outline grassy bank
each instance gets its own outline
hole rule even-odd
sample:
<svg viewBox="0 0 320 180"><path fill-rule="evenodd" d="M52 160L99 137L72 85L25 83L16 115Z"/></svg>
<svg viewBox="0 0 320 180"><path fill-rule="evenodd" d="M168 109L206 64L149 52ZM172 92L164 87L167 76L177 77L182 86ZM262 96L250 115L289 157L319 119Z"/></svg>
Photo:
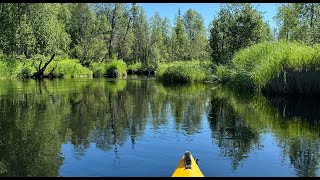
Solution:
<svg viewBox="0 0 320 180"><path fill-rule="evenodd" d="M28 59L17 56L15 57L9 57L1 54L0 63L0 79L28 78L31 77L39 68L40 63L42 68L46 61L50 60L48 57L40 56L36 56L32 58ZM80 64L79 60L57 57L49 64L44 72L44 76L60 77L69 78L83 78L81 77L92 78L92 71L91 71ZM43 61L41 64L41 60Z"/></svg>
<svg viewBox="0 0 320 180"><path fill-rule="evenodd" d="M50 77L69 78L89 78L101 76L122 78L126 76L126 64L121 60L114 59L106 63L91 63L90 67L86 67L82 66L79 60L75 59L70 59L66 57L60 57L58 56L49 64L44 72L44 76ZM39 68L39 65L43 66L50 58L48 57L37 55L32 58L28 59L24 57L20 56L7 56L0 53L0 79L30 78Z"/></svg>
<svg viewBox="0 0 320 180"><path fill-rule="evenodd" d="M142 69L141 63L137 63L127 66L125 62L122 60L115 59L107 60L107 63L103 62L93 62L87 67L81 65L80 61L76 59L70 59L67 57L58 56L53 59L44 72L44 76L54 78L54 77L67 78L87 78L98 77L121 78L126 78L128 69L138 71ZM174 62L159 63L155 72L157 78L166 83L182 83L203 82L207 80L212 76L211 71L211 61L176 61ZM22 56L12 56L0 55L0 79L29 78L40 69L38 68L43 66L50 58L48 57L37 55L32 58L28 59Z"/></svg>
<svg viewBox="0 0 320 180"><path fill-rule="evenodd" d="M176 61L178 62L166 63L160 63L156 71L156 77L160 80L164 82L171 83L186 83L199 82L203 82L207 80L211 77L210 64L209 62L191 61Z"/></svg>
<svg viewBox="0 0 320 180"><path fill-rule="evenodd" d="M311 94L320 92L320 75L319 71L320 65L320 46L311 47L297 43L278 42L276 43L263 43L251 46L236 53L229 65L217 67L215 73L216 79L220 82L229 84L238 89L256 91L261 91L278 94Z"/></svg>

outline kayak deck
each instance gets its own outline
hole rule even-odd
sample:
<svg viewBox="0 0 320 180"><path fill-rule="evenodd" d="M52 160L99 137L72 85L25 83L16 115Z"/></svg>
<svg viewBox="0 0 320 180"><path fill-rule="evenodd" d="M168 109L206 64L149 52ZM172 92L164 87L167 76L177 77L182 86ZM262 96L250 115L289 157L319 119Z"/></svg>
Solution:
<svg viewBox="0 0 320 180"><path fill-rule="evenodd" d="M187 169L185 166L185 155L183 155L176 168L171 177L204 177L204 176L198 166L192 155L190 153L191 163L191 169Z"/></svg>

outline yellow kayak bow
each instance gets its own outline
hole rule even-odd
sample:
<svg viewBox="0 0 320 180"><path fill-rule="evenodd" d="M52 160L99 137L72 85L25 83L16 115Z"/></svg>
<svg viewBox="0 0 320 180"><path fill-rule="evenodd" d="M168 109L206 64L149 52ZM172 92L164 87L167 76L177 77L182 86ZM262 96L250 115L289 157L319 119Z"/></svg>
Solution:
<svg viewBox="0 0 320 180"><path fill-rule="evenodd" d="M197 163L189 151L186 151L184 155L183 155L171 177L204 177L204 176L198 166Z"/></svg>

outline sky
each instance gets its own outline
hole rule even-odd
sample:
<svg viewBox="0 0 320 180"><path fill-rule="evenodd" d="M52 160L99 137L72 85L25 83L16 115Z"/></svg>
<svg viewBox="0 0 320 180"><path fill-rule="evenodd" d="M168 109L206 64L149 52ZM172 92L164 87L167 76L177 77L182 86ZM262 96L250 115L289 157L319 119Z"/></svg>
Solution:
<svg viewBox="0 0 320 180"><path fill-rule="evenodd" d="M166 17L170 19L172 25L173 25L175 16L177 14L179 7L181 11L181 14L183 14L190 8L195 10L203 16L205 27L208 28L209 24L214 18L218 14L220 7L220 3L137 3L137 5L139 5L143 7L145 11L148 18L149 18L155 14L156 10L163 18ZM276 23L274 19L273 18L276 14L277 6L279 6L275 3L253 3L253 4L255 8L256 6L259 11L264 12L263 15L265 20L269 22L271 28L275 28L276 27Z"/></svg>

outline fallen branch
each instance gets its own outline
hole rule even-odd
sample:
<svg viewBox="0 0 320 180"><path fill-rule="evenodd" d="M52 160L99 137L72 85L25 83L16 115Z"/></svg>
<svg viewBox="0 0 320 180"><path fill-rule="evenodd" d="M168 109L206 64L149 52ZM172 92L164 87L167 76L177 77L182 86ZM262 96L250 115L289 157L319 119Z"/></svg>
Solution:
<svg viewBox="0 0 320 180"><path fill-rule="evenodd" d="M54 59L55 55L56 54L53 54L48 62L46 62L44 66L41 68L40 69L42 62L42 60L40 64L39 63L39 67L38 71L31 76L33 78L37 79L41 79L43 77L44 73L44 72L46 68L49 64Z"/></svg>

